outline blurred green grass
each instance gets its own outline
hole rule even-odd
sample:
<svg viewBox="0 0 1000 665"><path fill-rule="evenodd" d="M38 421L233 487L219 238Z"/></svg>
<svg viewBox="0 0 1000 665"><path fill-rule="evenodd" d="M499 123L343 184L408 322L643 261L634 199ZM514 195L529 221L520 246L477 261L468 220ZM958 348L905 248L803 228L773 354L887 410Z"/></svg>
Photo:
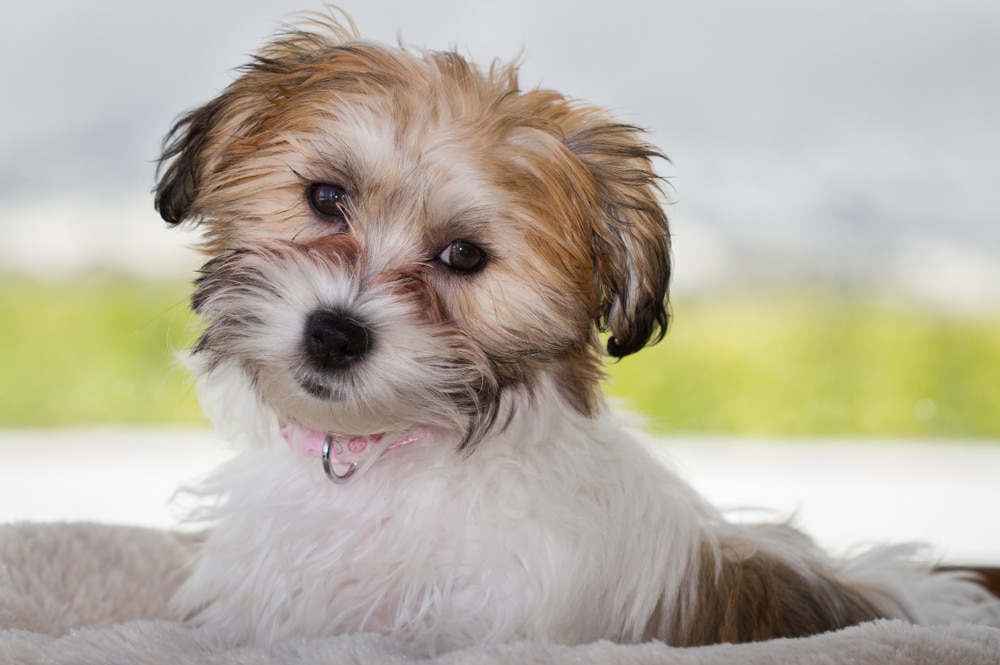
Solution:
<svg viewBox="0 0 1000 665"><path fill-rule="evenodd" d="M149 283L108 275L86 275L70 281L44 281L13 277L0 278L0 427L118 424L192 424L204 422L195 397L192 381L177 361L177 355L195 336L194 320L188 308L189 285Z"/></svg>
<svg viewBox="0 0 1000 665"><path fill-rule="evenodd" d="M608 392L644 415L657 431L790 436L902 436L1000 439L1000 312L990 317L959 317L881 302L866 296L801 289L751 296L730 294L674 302L672 328L664 342L609 367ZM191 380L175 358L197 335L197 325L187 308L188 284L147 283L106 275L91 275L70 281L47 281L0 277L0 427L22 427L121 424L191 425L203 423Z"/></svg>
<svg viewBox="0 0 1000 665"><path fill-rule="evenodd" d="M889 303L863 295L804 289L753 296L737 295L677 303L672 330L662 344L612 366L610 394L624 398L659 431L732 433L789 436L887 436L1000 438L1000 312L990 317L962 317Z"/></svg>

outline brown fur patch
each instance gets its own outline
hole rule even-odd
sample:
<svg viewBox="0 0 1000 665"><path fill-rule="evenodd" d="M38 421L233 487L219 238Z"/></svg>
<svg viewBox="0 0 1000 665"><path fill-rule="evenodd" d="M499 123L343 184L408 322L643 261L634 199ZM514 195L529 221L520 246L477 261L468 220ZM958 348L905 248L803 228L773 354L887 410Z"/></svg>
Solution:
<svg viewBox="0 0 1000 665"><path fill-rule="evenodd" d="M303 247L311 251L316 251L334 258L338 265L357 267L363 269L363 262L364 256L361 246L355 238L346 234L334 234L327 236L321 237L306 243ZM289 247L295 247L292 243Z"/></svg>
<svg viewBox="0 0 1000 665"><path fill-rule="evenodd" d="M594 352L592 348L583 348L576 355L571 355L561 362L555 364L553 372L558 385L567 401L582 414L593 415L597 413L601 407L603 394L599 388L599 383L603 375L599 364L593 360Z"/></svg>
<svg viewBox="0 0 1000 665"><path fill-rule="evenodd" d="M384 271L374 276L374 281L387 284L393 289L410 296L414 301L420 305L422 314L429 323L442 324L447 321L447 317L439 297L427 280L426 269L416 267L406 270Z"/></svg>
<svg viewBox="0 0 1000 665"><path fill-rule="evenodd" d="M674 645L684 646L761 641L770 639L802 637L838 629L880 617L881 613L859 588L837 578L832 572L813 562L806 570L793 567L776 555L760 550L743 553L737 545L722 543L718 557L707 545L703 546L701 571L689 611L677 616L669 635L651 634L647 637L663 639Z"/></svg>

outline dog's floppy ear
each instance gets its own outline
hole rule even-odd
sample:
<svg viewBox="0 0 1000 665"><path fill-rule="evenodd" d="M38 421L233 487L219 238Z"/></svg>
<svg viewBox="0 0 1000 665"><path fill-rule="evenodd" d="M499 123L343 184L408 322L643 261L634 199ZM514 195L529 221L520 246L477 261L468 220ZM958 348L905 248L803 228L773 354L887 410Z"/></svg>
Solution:
<svg viewBox="0 0 1000 665"><path fill-rule="evenodd" d="M158 183L155 189L155 207L163 219L171 225L187 221L200 221L211 215L202 208L206 185L213 175L232 167L243 157L252 154L276 100L282 97L281 85L295 85L290 76L285 76L285 69L295 63L291 54L278 51L283 42L274 42L240 70L242 75L213 100L179 117L165 138L157 170Z"/></svg>
<svg viewBox="0 0 1000 665"><path fill-rule="evenodd" d="M177 224L199 216L194 206L206 169L209 146L221 122L225 105L225 96L221 96L207 104L180 117L175 123L165 139L157 171L159 180L155 190L154 206L163 219L170 224Z"/></svg>
<svg viewBox="0 0 1000 665"><path fill-rule="evenodd" d="M669 317L667 301L670 272L670 238L658 177L653 169L652 159L666 157L642 139L641 131L634 127L591 117L588 122L566 135L565 144L582 160L595 182L601 209L593 226L600 308L595 319L599 330L612 333L606 345L609 355L621 358L660 340L665 334Z"/></svg>
<svg viewBox="0 0 1000 665"><path fill-rule="evenodd" d="M241 76L212 101L180 117L165 138L157 171L158 183L155 189L155 207L165 221L173 225L188 220L199 221L208 212L199 208L203 190L209 176L232 165L233 160L252 153L257 146L255 137L263 134L275 107L305 80L316 74L317 55L326 52L331 55L336 48L358 38L356 27L342 11L331 7L331 16L305 13L301 24L290 26L262 48L246 66L240 68ZM312 68L300 66L307 63L316 64ZM237 141L241 147L233 149Z"/></svg>

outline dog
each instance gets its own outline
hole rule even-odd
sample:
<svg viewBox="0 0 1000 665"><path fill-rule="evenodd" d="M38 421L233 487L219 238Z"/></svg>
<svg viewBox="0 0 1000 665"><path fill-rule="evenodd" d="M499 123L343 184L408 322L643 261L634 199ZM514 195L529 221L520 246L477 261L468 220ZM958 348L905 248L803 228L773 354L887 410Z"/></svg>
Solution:
<svg viewBox="0 0 1000 665"><path fill-rule="evenodd" d="M680 646L810 635L886 616L921 622L1000 622L1000 605L973 581L954 573L933 573L903 548L878 549L850 559L833 559L787 524L733 524L652 456L627 419L608 407L600 388L605 357L622 358L660 340L667 329L671 252L664 194L653 164L664 156L633 126L621 123L604 110L546 89L520 89L516 64L475 65L458 54L384 45L361 39L349 17L313 17L275 36L217 98L179 118L165 139L154 203L167 223L202 227L204 262L191 301L204 326L191 354L211 419L245 445L207 484L212 524L171 607L173 616L241 643L367 631L390 635L424 655L520 638L572 645L605 639L629 644L654 639Z"/></svg>

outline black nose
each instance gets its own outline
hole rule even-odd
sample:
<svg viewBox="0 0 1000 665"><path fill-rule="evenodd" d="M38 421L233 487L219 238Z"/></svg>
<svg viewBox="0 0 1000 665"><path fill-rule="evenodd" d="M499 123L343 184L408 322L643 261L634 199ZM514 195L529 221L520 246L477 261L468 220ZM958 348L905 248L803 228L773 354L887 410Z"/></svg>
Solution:
<svg viewBox="0 0 1000 665"><path fill-rule="evenodd" d="M334 369L343 367L359 359L369 350L371 343L371 332L366 326L344 315L325 310L317 310L308 317L305 325L304 338L305 348L309 358L321 369Z"/></svg>

